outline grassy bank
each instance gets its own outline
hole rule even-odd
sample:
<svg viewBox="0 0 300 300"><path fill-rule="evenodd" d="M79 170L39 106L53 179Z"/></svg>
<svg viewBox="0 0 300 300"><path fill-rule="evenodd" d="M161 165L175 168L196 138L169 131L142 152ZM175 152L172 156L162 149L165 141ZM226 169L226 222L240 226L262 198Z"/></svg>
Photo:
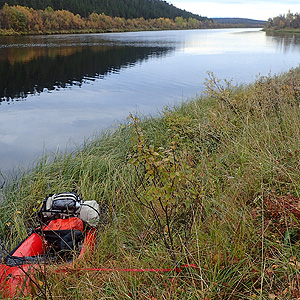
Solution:
<svg viewBox="0 0 300 300"><path fill-rule="evenodd" d="M99 228L97 250L85 264L90 267L141 268L165 268L195 263L198 269L186 268L179 273L173 272L163 274L114 272L110 273L71 273L67 276L49 272L40 284L45 287L50 299L277 299L297 299L300 295L299 271L300 267L299 243L300 229L299 223L300 211L299 185L300 171L299 157L300 149L300 70L296 69L279 76L259 78L254 84L236 87L209 74L206 84L207 95L193 99L175 108L166 108L158 118L141 119L129 115L128 122L112 133L104 133L92 142L72 153L57 155L51 163L46 157L29 173L25 173L20 179L7 185L4 190L5 200L0 211L1 217L1 234L6 243L14 243L25 235L27 226L33 223L34 211L46 194L64 191L75 191L85 199L95 199L108 208L108 219Z"/></svg>

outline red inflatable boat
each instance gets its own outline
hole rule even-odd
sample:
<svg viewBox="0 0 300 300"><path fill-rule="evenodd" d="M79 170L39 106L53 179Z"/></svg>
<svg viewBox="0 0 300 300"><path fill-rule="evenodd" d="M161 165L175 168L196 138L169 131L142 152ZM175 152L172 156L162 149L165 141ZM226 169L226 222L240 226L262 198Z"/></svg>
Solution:
<svg viewBox="0 0 300 300"><path fill-rule="evenodd" d="M99 220L99 205L94 201L84 201L79 199L78 195L71 193L64 193L47 196L44 202L38 213L39 220L42 224L37 228L1 261L0 268L0 289L3 297L8 298L14 298L18 299L21 295L30 295L33 290L38 290L39 288L35 277L37 273L43 272L45 264L53 263L58 264L58 262L64 265L72 263L74 257L82 258L86 252L93 250L95 243L96 233L94 228Z"/></svg>

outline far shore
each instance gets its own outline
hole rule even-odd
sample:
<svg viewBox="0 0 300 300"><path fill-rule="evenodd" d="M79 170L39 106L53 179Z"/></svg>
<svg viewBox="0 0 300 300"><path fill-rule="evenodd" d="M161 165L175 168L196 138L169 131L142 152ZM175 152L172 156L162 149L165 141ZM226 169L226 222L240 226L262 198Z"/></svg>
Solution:
<svg viewBox="0 0 300 300"><path fill-rule="evenodd" d="M290 34L300 34L300 29L294 29L289 28L285 29L264 29L262 30L268 33L275 33Z"/></svg>
<svg viewBox="0 0 300 300"><path fill-rule="evenodd" d="M40 35L44 35L67 34L86 34L109 33L117 33L128 32L151 31L157 31L180 30L193 30L216 29L232 29L237 28L235 29L242 28L261 28L263 27L244 26L243 24L239 26L232 26L228 25L227 27L220 26L220 27L217 26L213 28L209 27L197 28L137 28L133 30L131 29L125 30L127 29L120 29L116 28L108 29L90 29L70 30L66 30L44 31L46 32L38 31L16 31L12 29L0 29L0 36L21 36Z"/></svg>

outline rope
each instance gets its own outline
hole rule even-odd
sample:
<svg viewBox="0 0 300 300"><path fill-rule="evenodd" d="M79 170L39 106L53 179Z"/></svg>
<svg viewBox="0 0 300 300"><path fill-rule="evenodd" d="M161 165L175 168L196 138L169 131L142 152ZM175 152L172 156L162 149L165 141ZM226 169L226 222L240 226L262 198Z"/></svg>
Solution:
<svg viewBox="0 0 300 300"><path fill-rule="evenodd" d="M179 266L181 267L171 268L162 269L148 268L144 269L140 268L131 268L133 269L123 268L118 269L116 268L73 268L67 267L56 270L57 273L77 272L86 271L107 272L153 272L157 273L166 272L176 271L177 273L181 272L183 268L189 268L196 269L200 268L197 265L193 264L187 264L183 265Z"/></svg>

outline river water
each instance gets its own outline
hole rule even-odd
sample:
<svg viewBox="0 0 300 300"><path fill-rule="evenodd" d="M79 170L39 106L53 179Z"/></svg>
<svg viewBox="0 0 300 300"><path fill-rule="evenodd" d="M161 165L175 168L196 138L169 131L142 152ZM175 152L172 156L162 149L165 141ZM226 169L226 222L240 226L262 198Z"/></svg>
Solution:
<svg viewBox="0 0 300 300"><path fill-rule="evenodd" d="M45 152L52 153L58 150L73 149L97 132L121 124L130 113L138 112L145 115L155 115L167 105L173 105L201 93L204 89L203 83L207 75L207 71L212 71L217 77L231 79L236 83L247 83L255 80L257 76L278 73L300 65L300 37L292 36L268 36L258 29L214 29L207 30L170 31L72 35L9 37L0 37L0 169L4 172L10 171L17 167L27 168Z"/></svg>

